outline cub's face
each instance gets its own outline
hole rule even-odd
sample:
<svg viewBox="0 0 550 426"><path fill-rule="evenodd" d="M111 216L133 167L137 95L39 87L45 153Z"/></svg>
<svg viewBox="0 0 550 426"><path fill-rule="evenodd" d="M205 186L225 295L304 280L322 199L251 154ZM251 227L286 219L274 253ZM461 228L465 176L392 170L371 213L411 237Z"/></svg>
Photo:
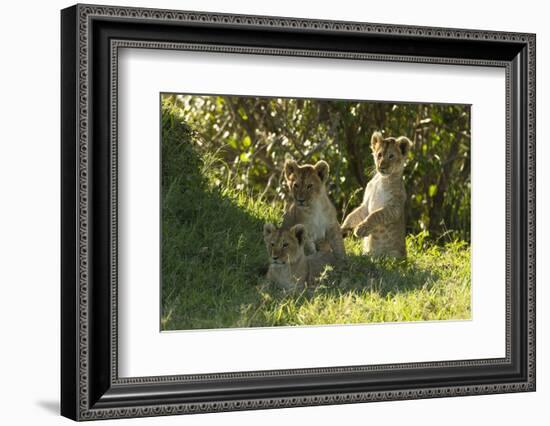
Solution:
<svg viewBox="0 0 550 426"><path fill-rule="evenodd" d="M304 254L304 248L303 248L305 233L305 228L300 224L294 226L288 230L278 229L273 224L269 223L264 225L264 239L269 257L270 263L277 265L282 265L296 261L300 256Z"/></svg>
<svg viewBox="0 0 550 426"><path fill-rule="evenodd" d="M284 168L284 173L287 184L294 201L298 207L307 207L325 191L325 186L329 173L329 165L324 161L320 161L313 165L306 165L300 166L293 160L286 160Z"/></svg>
<svg viewBox="0 0 550 426"><path fill-rule="evenodd" d="M371 147L374 159L376 170L383 176L389 176L393 174L398 174L402 172L404 167L406 158L412 144L410 140L403 136L396 139L392 137L384 138L381 133L375 132L371 139Z"/></svg>

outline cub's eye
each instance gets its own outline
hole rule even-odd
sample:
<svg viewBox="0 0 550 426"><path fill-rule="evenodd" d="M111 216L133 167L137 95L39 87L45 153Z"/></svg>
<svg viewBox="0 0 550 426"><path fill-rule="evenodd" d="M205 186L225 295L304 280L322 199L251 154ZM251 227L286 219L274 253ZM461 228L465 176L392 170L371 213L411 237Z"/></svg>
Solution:
<svg viewBox="0 0 550 426"><path fill-rule="evenodd" d="M287 241L286 243L285 241L282 246L284 248L286 248L288 245Z"/></svg>
<svg viewBox="0 0 550 426"><path fill-rule="evenodd" d="M380 159L382 158L382 153L378 153L377 158Z"/></svg>
<svg viewBox="0 0 550 426"><path fill-rule="evenodd" d="M271 246L272 247L276 246L275 245L272 241Z"/></svg>
<svg viewBox="0 0 550 426"><path fill-rule="evenodd" d="M307 187L308 190L311 190L313 185L312 184L308 184Z"/></svg>
<svg viewBox="0 0 550 426"><path fill-rule="evenodd" d="M389 159L393 159L394 157L393 153L392 155L391 153L389 156Z"/></svg>
<svg viewBox="0 0 550 426"><path fill-rule="evenodd" d="M298 188L298 183L296 182L293 183L293 188Z"/></svg>

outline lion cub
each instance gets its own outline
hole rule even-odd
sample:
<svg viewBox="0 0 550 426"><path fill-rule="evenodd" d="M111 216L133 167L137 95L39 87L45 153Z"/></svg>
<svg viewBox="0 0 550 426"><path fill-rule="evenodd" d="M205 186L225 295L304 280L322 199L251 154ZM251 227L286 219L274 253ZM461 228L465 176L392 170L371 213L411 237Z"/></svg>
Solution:
<svg viewBox="0 0 550 426"><path fill-rule="evenodd" d="M396 139L392 137L384 138L381 133L375 132L371 139L371 147L377 172L366 187L362 204L349 214L342 225L343 232L354 228L354 234L358 237L363 237L363 252L374 256L385 255L395 257L406 257L405 234L405 209L406 193L402 178L406 158L412 144L410 140L403 136Z"/></svg>
<svg viewBox="0 0 550 426"><path fill-rule="evenodd" d="M307 232L306 255L319 251L332 251L337 259L343 259L345 255L344 244L335 208L327 195L326 184L329 174L329 165L324 161L320 161L313 165L304 165L300 166L293 160L286 160L284 167L284 174L292 199L292 203L284 215L282 227L287 229L296 224L303 224Z"/></svg>
<svg viewBox="0 0 550 426"><path fill-rule="evenodd" d="M328 252L318 252L306 257L304 250L304 244L306 240L306 231L304 226L300 224L295 225L288 229L281 228L277 229L274 224L268 223L264 225L263 235L270 261L267 278L281 287L288 290L308 284L313 285L316 279L323 271L325 266L334 263L334 257L332 253Z"/></svg>

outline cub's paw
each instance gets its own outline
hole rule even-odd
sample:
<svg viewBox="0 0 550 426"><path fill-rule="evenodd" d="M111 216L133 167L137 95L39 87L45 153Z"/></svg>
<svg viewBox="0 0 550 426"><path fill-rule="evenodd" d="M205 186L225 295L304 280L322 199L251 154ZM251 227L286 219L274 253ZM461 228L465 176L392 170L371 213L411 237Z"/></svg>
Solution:
<svg viewBox="0 0 550 426"><path fill-rule="evenodd" d="M354 233L355 236L361 238L367 237L371 232L372 231L368 225L369 224L363 223L362 223L355 228Z"/></svg>
<svg viewBox="0 0 550 426"><path fill-rule="evenodd" d="M342 225L340 229L342 236L345 237L353 233L353 228Z"/></svg>

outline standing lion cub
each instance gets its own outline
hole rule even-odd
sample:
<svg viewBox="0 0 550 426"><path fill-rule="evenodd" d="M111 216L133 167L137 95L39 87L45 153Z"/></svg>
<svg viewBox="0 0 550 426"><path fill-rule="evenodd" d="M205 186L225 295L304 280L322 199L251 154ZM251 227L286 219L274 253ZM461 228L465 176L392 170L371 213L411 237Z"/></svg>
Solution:
<svg viewBox="0 0 550 426"><path fill-rule="evenodd" d="M336 258L341 259L345 258L345 250L342 235L335 208L327 195L326 184L329 174L329 165L324 161L320 161L313 165L304 165L300 166L293 160L286 160L284 167L284 174L292 199L292 203L289 209L284 214L282 227L288 229L297 224L303 224L307 232L308 240L305 245L307 255L319 251L327 251L331 249Z"/></svg>
<svg viewBox="0 0 550 426"><path fill-rule="evenodd" d="M362 204L348 215L341 227L344 232L353 229L356 236L364 238L363 243L363 252L375 256L385 255L395 257L406 257L405 234L405 209L406 193L402 178L406 158L412 144L408 138L403 136L396 139L392 137L384 138L381 133L375 132L371 139L371 147L377 172L366 187Z"/></svg>

